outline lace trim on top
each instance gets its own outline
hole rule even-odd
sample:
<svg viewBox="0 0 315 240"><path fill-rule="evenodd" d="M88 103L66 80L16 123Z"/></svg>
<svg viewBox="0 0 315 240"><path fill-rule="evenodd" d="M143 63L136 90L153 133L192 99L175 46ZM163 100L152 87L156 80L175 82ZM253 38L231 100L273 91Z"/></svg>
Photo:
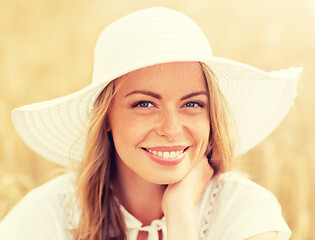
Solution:
<svg viewBox="0 0 315 240"><path fill-rule="evenodd" d="M206 205L205 211L199 232L200 239L205 240L208 235L208 233L211 221L213 211L215 207L217 201L217 197L222 187L223 183L217 179L213 182L213 184L211 188L210 194L207 206Z"/></svg>
<svg viewBox="0 0 315 240"><path fill-rule="evenodd" d="M78 228L78 223L80 211L79 212L78 203L74 200L76 199L75 194L75 190L74 188L70 188L65 192L60 195L60 203L64 212L66 230L70 239L72 239L73 235L72 234L74 229Z"/></svg>

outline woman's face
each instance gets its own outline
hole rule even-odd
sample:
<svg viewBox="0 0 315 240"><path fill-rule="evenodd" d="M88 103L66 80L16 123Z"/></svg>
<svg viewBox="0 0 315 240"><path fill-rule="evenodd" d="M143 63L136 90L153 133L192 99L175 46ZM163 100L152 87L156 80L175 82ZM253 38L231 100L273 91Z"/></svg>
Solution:
<svg viewBox="0 0 315 240"><path fill-rule="evenodd" d="M149 182L159 184L170 184L180 181L190 170L206 151L210 130L208 97L204 75L199 64L195 62L177 62L156 65L137 70L131 73L123 83L122 77L116 80L115 87L122 83L112 101L108 117L109 121L109 130L111 130L116 150L116 158L118 169L124 176L139 177Z"/></svg>

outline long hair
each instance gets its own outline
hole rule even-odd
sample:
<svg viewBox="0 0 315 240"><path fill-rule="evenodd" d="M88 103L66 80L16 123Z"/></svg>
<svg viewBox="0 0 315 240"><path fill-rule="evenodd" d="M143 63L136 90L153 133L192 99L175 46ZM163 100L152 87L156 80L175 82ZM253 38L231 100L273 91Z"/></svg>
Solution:
<svg viewBox="0 0 315 240"><path fill-rule="evenodd" d="M214 175L224 172L231 169L232 164L232 160L234 156L234 143L231 138L236 136L231 136L232 129L235 130L234 120L230 112L226 101L223 95L218 86L217 79L215 75L207 65L201 62L200 63L201 67L203 71L206 81L206 85L208 93L209 99L209 108L210 130L210 135L206 153L209 163L214 170Z"/></svg>
<svg viewBox="0 0 315 240"><path fill-rule="evenodd" d="M123 240L127 239L124 218L120 210L119 204L115 199L111 183L115 173L116 168L114 156L115 152L114 144L110 132L107 131L108 125L107 113L108 113L111 101L119 87L115 86L115 79L101 92L95 103L88 134L84 158L79 176L79 180L76 194L80 204L81 212L78 228L74 230L74 240L93 240L114 239ZM215 77L207 65L200 63L202 69L206 80L207 89L209 96L210 135L206 154L209 160L209 164L214 168L214 175L223 172L229 169L233 154L233 148L228 132L227 107L223 97L217 85ZM123 76L125 78L122 82L128 77L128 74Z"/></svg>
<svg viewBox="0 0 315 240"><path fill-rule="evenodd" d="M124 219L120 209L119 205L115 199L111 184L111 180L114 176L115 172L114 149L111 136L107 129L108 124L107 117L107 113L109 109L111 101L115 93L114 80L106 86L97 99L94 105L91 121L89 128L83 162L79 175L79 179L76 193L79 205L81 209L81 214L78 227L74 232L74 240L101 240L114 238L121 240L126 239L126 230Z"/></svg>

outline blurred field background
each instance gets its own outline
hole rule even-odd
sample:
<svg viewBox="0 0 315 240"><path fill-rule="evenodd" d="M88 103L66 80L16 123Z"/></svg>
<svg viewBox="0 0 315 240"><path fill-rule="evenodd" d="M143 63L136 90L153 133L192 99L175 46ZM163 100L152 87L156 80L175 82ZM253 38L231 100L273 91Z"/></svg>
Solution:
<svg viewBox="0 0 315 240"><path fill-rule="evenodd" d="M292 240L310 240L315 238L311 231L315 229L315 164L313 157L315 150L315 128L313 124L315 117L315 81L315 0L242 0L238 1L226 0L181 0L169 1L135 0L131 1L121 0L68 1L16 0L11 1L0 0L1 9L0 20L0 136L0 220L28 191L61 173L60 167L44 160L33 152L24 144L15 131L11 121L10 115L13 108L26 104L46 100L65 95L78 90L90 83L92 74L93 50L98 35L105 26L120 17L132 11L153 6L166 6L183 12L192 17L201 26L211 43L215 55L241 61L268 71L295 66L304 66L304 71L299 86L299 94L291 111L276 131L258 146L242 157L237 167L249 174L251 178L274 193L282 206L284 216L293 232Z"/></svg>

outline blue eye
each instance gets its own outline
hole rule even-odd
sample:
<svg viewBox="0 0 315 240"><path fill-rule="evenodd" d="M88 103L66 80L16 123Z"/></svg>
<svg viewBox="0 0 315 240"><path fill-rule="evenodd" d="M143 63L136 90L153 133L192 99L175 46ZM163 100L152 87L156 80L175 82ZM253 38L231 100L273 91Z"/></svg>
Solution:
<svg viewBox="0 0 315 240"><path fill-rule="evenodd" d="M150 102L144 101L138 101L140 102L136 102L136 103L132 105L132 107L136 107L145 108L151 107L154 105Z"/></svg>
<svg viewBox="0 0 315 240"><path fill-rule="evenodd" d="M196 105L196 103L190 102L184 105L187 107L195 107Z"/></svg>
<svg viewBox="0 0 315 240"><path fill-rule="evenodd" d="M150 103L146 102L142 102L138 104L140 107L145 107L143 108L149 107Z"/></svg>
<svg viewBox="0 0 315 240"><path fill-rule="evenodd" d="M204 107L205 106L201 103L197 102L189 102L187 103L183 106L190 108L200 107Z"/></svg>

